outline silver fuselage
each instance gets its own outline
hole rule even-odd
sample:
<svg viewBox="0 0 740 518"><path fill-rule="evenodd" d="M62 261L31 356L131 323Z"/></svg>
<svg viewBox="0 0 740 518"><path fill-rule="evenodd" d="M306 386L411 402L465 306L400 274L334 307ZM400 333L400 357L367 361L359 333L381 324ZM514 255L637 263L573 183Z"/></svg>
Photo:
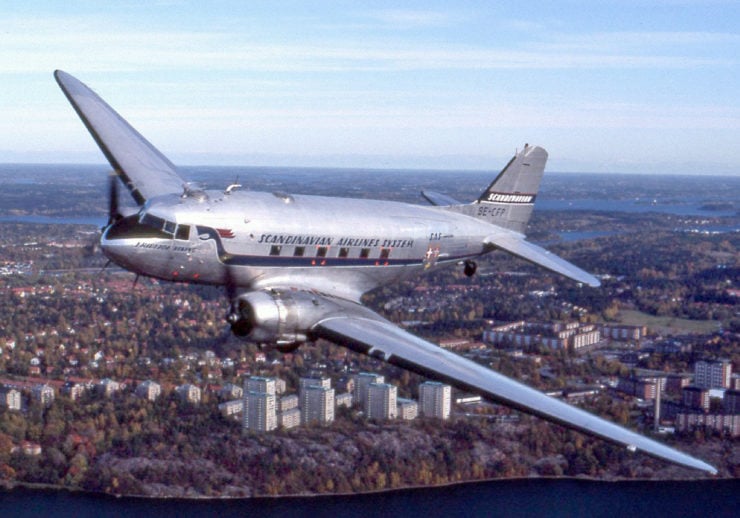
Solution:
<svg viewBox="0 0 740 518"><path fill-rule="evenodd" d="M355 300L370 289L446 263L461 261L484 253L484 237L511 231L444 208L412 205L398 202L242 191L228 193L217 191L200 192L189 196L167 195L150 199L138 214L124 219L106 229L101 239L103 251L114 262L133 272L166 280L220 285L228 283L250 289L280 286L300 287L339 294Z"/></svg>

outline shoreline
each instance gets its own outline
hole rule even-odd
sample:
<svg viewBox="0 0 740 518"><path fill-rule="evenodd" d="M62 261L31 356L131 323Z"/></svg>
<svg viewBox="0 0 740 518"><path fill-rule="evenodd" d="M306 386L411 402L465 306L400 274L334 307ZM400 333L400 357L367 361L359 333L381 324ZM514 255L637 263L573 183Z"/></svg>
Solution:
<svg viewBox="0 0 740 518"><path fill-rule="evenodd" d="M740 481L737 477L717 476L710 478L683 478L679 479L671 478L658 479L648 478L631 478L615 477L607 479L588 476L563 477L547 476L533 476L528 477L488 478L473 480L468 480L429 485L411 485L403 487L380 489L357 492L307 493L275 495L229 496L174 496L112 493L91 491L78 487L72 487L41 483L0 481L0 494L21 490L57 491L64 491L73 494L108 497L115 499L169 500L218 501L255 500L269 500L307 498L368 496L408 491L441 489L468 485L479 484L536 481L569 481L608 484L641 483L710 483L718 481Z"/></svg>

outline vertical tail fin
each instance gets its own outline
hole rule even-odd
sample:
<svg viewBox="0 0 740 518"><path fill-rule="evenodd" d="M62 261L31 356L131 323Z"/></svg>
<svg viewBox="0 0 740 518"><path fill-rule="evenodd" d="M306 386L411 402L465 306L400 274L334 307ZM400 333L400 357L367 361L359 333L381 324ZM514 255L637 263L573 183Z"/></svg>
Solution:
<svg viewBox="0 0 740 518"><path fill-rule="evenodd" d="M474 217L502 227L523 233L532 213L536 197L543 174L548 155L544 149L538 146L525 145L524 149L518 152L504 168L490 185L473 204L475 208Z"/></svg>

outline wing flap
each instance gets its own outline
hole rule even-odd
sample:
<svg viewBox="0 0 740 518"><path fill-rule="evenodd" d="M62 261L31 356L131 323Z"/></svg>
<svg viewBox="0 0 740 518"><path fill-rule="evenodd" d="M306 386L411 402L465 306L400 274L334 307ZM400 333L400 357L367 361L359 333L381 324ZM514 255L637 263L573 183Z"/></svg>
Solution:
<svg viewBox="0 0 740 518"><path fill-rule="evenodd" d="M716 474L716 469L702 461L544 394L534 389L408 333L364 308L358 308L355 315L350 307L340 315L327 318L315 325L312 331L317 336L422 375L445 382L467 391L478 393L493 400L586 433L594 435L678 464Z"/></svg>
<svg viewBox="0 0 740 518"><path fill-rule="evenodd" d="M600 281L594 276L543 248L533 244L513 234L496 234L485 239L484 244L493 246L504 250L514 255L544 268L592 287L596 287L600 286Z"/></svg>
<svg viewBox="0 0 740 518"><path fill-rule="evenodd" d="M149 198L163 194L178 193L182 191L184 182L178 174L175 166L157 149L86 85L67 73L57 70L54 74L60 87L111 165L129 189L136 202L141 205Z"/></svg>

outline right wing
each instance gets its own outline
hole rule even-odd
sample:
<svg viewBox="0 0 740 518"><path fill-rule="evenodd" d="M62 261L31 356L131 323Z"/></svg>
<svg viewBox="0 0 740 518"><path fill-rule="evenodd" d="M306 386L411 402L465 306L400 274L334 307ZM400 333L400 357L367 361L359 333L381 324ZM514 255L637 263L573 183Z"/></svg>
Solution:
<svg viewBox="0 0 740 518"><path fill-rule="evenodd" d="M626 446L631 450L637 449L668 461L715 474L717 470L709 464L580 409L548 396L534 389L406 332L368 309L353 303L345 303L342 310L319 321L311 330L314 335L413 372L449 383L463 390L478 393L490 399L563 425Z"/></svg>
<svg viewBox="0 0 740 518"><path fill-rule="evenodd" d="M182 192L185 183L178 174L175 166L170 161L95 93L80 81L61 70L56 70L54 75L60 87L115 171L122 179L139 205L154 196Z"/></svg>

